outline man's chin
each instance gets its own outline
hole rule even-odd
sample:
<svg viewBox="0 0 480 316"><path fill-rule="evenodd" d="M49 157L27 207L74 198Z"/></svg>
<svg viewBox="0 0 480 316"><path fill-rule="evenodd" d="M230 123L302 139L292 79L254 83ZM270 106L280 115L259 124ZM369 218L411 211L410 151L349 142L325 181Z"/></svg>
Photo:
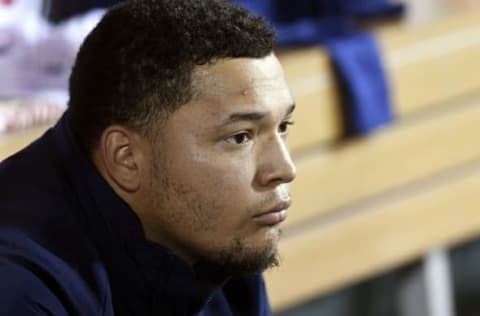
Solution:
<svg viewBox="0 0 480 316"><path fill-rule="evenodd" d="M216 252L212 252L202 260L202 265L208 264L221 274L230 275L230 276L241 275L252 273L260 273L268 269L279 265L279 259L276 240L270 240L267 245L260 247L252 247L239 240L235 240L229 248Z"/></svg>

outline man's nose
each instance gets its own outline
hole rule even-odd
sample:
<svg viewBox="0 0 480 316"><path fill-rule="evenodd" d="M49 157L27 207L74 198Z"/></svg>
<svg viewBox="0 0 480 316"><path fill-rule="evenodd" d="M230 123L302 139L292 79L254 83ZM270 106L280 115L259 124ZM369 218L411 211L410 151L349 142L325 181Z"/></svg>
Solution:
<svg viewBox="0 0 480 316"><path fill-rule="evenodd" d="M263 186L275 186L284 183L292 182L296 176L296 168L293 162L287 146L283 138L279 137L263 152L259 153L261 164L258 170L259 183Z"/></svg>

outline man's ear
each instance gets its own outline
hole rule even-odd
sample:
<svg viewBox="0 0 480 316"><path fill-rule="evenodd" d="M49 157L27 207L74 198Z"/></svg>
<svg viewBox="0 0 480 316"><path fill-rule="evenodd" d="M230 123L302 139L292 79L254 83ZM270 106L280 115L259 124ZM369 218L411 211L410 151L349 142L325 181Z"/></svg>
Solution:
<svg viewBox="0 0 480 316"><path fill-rule="evenodd" d="M142 168L144 162L142 149L142 145L138 134L131 130L121 126L110 126L102 132L99 148L104 169L107 177L123 190L129 192L135 192L140 188Z"/></svg>

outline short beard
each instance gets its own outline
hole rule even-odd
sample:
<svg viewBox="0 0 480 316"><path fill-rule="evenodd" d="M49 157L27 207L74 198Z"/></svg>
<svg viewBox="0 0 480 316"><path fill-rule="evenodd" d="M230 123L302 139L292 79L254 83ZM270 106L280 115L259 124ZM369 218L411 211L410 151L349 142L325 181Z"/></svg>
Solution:
<svg viewBox="0 0 480 316"><path fill-rule="evenodd" d="M197 263L194 267L200 278L206 278L210 279L225 276L240 276L255 273L260 273L270 268L279 266L280 261L276 245L272 245L272 249L257 249L249 247L237 238L228 249L209 254Z"/></svg>

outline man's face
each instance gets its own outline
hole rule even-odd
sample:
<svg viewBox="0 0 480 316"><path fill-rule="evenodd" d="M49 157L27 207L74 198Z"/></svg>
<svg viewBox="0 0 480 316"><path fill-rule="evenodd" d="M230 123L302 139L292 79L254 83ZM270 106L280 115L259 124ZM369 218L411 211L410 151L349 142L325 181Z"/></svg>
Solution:
<svg viewBox="0 0 480 316"><path fill-rule="evenodd" d="M287 184L295 178L295 169L288 152L285 140L294 102L286 83L281 66L274 54L262 59L239 58L219 61L213 65L200 67L195 78L196 94L192 101L176 110L162 126L159 136L152 149L150 174L146 176L147 189L146 204L148 219L144 223L148 237L172 249L183 257L193 261L201 259L217 264L227 271L234 273L261 271L277 263L277 243L280 223L285 219L290 200Z"/></svg>

